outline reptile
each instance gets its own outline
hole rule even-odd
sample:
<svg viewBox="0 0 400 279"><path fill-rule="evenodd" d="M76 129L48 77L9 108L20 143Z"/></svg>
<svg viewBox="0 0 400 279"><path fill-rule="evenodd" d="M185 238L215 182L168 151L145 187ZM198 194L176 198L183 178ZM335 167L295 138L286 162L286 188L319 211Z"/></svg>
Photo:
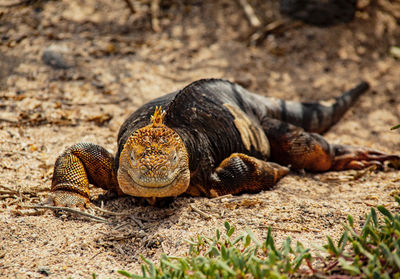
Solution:
<svg viewBox="0 0 400 279"><path fill-rule="evenodd" d="M400 162L400 157L368 148L328 143L321 135L337 122L341 117L369 87L368 82L362 82L330 102L296 102L258 95L247 90L237 84L221 79L203 79L194 82L179 90L157 98L145 104L130 115L122 125L118 135L118 148L115 156L101 146L91 143L77 143L66 149L56 160L52 180L50 200L53 204L72 207L87 207L90 203L89 184L124 195L143 197L153 204L160 198L175 197L184 194L195 196L215 197L228 194L253 193L272 188L290 170L305 170L314 172L335 171L366 168L373 165L380 166L385 162Z"/></svg>

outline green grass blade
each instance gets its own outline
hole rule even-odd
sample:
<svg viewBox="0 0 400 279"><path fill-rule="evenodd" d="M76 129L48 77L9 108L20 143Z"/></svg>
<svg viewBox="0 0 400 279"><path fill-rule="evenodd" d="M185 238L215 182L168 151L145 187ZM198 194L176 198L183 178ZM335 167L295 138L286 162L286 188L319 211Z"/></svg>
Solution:
<svg viewBox="0 0 400 279"><path fill-rule="evenodd" d="M329 251L330 251L336 256L340 255L339 254L338 250L334 243L333 242L332 238L329 236L327 236L328 242L328 247Z"/></svg>
<svg viewBox="0 0 400 279"><path fill-rule="evenodd" d="M390 129L393 130L400 128L400 124L394 126Z"/></svg>
<svg viewBox="0 0 400 279"><path fill-rule="evenodd" d="M248 228L246 228L246 231L255 244L256 244L259 248L262 244L257 238L252 231Z"/></svg>
<svg viewBox="0 0 400 279"><path fill-rule="evenodd" d="M393 221L394 218L390 211L388 210L383 206L378 206L377 209L391 221Z"/></svg>
<svg viewBox="0 0 400 279"><path fill-rule="evenodd" d="M350 272L351 275L360 275L361 273L360 269L357 267L348 263L347 261L342 258L339 258L338 260L340 265L341 265L343 269L349 272Z"/></svg>

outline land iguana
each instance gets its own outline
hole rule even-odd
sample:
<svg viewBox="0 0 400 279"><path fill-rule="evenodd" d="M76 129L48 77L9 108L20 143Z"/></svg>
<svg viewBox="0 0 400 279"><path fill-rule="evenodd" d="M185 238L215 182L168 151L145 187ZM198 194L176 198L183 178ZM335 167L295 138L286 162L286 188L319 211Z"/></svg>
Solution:
<svg viewBox="0 0 400 279"><path fill-rule="evenodd" d="M193 82L181 90L162 96L147 103L131 114L121 127L118 136L118 148L115 157L101 146L89 143L78 143L69 148L56 159L51 189L51 200L55 205L86 207L89 203L89 184L121 194L147 198L150 203L154 204L157 198L175 197L184 193L194 196L214 197L227 194L252 193L271 188L291 169L297 170L301 169L319 172L334 170L360 169L373 165L381 166L384 161L400 162L400 156L386 154L373 149L328 143L320 134L328 130L369 87L368 83L364 82L335 99L331 105L320 102L303 103L288 101L257 95L248 91L239 85L225 80L215 79L204 79Z"/></svg>

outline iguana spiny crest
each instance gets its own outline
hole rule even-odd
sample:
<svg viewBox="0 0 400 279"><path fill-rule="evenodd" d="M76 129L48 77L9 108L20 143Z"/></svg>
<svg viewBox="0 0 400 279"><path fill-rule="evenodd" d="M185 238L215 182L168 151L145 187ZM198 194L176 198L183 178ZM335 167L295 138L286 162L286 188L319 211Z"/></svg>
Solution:
<svg viewBox="0 0 400 279"><path fill-rule="evenodd" d="M118 172L118 181L122 191L126 194L142 197L157 197L176 196L185 192L189 185L190 181L190 174L187 150L179 135L173 130L163 123L165 114L161 107L157 107L151 119L150 124L133 132L125 144L120 157L120 166Z"/></svg>

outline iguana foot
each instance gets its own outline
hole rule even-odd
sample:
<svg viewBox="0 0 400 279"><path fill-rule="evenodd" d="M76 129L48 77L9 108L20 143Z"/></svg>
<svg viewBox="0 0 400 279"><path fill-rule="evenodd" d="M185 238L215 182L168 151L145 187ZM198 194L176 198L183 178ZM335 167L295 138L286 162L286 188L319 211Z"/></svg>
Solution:
<svg viewBox="0 0 400 279"><path fill-rule="evenodd" d="M373 165L377 166L380 170L383 166L383 162L390 162L393 167L398 168L400 167L400 156L396 155L390 155L383 152L378 151L374 149L359 147L355 147L344 145L333 145L335 156L333 161L332 170L362 169Z"/></svg>
<svg viewBox="0 0 400 279"><path fill-rule="evenodd" d="M48 203L53 205L55 206L70 207L72 208L77 207L83 209L88 207L90 203L89 199L86 197L78 193L69 191L58 190L51 192L48 199Z"/></svg>
<svg viewBox="0 0 400 279"><path fill-rule="evenodd" d="M272 162L265 161L240 153L235 153L230 156L221 162L221 164L217 167L212 175L212 189L209 193L214 192L218 195L231 194L236 194L244 192L258 192L262 190L270 189L284 176L290 172L288 168Z"/></svg>
<svg viewBox="0 0 400 279"><path fill-rule="evenodd" d="M117 187L118 183L113 173L112 167L113 163L113 156L107 150L100 146L89 143L78 143L68 148L58 157L56 161L52 180L51 193L49 197L49 203L58 206L74 207L85 208L90 204L89 199L89 183L104 189L118 191Z"/></svg>

